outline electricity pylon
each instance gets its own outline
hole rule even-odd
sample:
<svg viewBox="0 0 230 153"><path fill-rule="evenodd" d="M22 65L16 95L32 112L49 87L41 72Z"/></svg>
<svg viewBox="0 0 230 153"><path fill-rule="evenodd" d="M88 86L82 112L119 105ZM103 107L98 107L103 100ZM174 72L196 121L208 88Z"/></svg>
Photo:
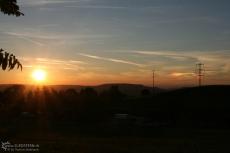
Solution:
<svg viewBox="0 0 230 153"><path fill-rule="evenodd" d="M204 68L204 64L203 63L200 63L196 64L196 72L198 79L198 85L199 87L202 86L202 78L204 77L204 73L205 69Z"/></svg>

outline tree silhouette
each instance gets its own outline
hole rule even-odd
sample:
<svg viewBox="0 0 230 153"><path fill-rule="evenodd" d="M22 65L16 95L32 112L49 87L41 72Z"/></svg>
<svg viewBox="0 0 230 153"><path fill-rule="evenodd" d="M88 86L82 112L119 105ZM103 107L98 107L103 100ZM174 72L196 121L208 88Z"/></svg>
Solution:
<svg viewBox="0 0 230 153"><path fill-rule="evenodd" d="M94 88L90 87L87 87L85 88L80 91L80 95L85 98L89 99L93 99L98 96L98 94L96 90Z"/></svg>
<svg viewBox="0 0 230 153"><path fill-rule="evenodd" d="M151 94L151 93L148 89L144 89L141 91L141 95L145 97L148 96L152 95Z"/></svg>
<svg viewBox="0 0 230 153"><path fill-rule="evenodd" d="M17 0L0 0L0 11L4 13L4 14L11 15L15 15L17 17L23 15L24 15L21 11L20 13L19 6L17 4Z"/></svg>
<svg viewBox="0 0 230 153"><path fill-rule="evenodd" d="M8 67L8 70L12 70L13 69L17 66L17 70L18 69L20 68L22 71L22 65L19 61L14 55L4 51L3 49L0 49L0 65L2 69L2 70L6 70ZM25 15L19 11L19 6L17 4L17 0L0 0L0 11L4 13L5 14L11 15L15 15L17 17L23 15Z"/></svg>

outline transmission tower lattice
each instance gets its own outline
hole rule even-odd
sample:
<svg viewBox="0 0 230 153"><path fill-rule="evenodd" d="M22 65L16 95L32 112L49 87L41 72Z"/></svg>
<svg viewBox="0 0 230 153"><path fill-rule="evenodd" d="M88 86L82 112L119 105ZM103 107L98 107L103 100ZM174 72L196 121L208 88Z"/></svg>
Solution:
<svg viewBox="0 0 230 153"><path fill-rule="evenodd" d="M196 65L196 74L198 78L198 85L199 87L202 86L202 79L204 76L205 69L204 68L204 64L203 63L199 63L197 64Z"/></svg>

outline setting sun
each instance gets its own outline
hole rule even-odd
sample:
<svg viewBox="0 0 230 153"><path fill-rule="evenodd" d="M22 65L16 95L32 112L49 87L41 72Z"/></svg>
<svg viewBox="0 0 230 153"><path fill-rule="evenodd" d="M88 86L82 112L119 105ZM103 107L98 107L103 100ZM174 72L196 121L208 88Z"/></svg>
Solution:
<svg viewBox="0 0 230 153"><path fill-rule="evenodd" d="M34 70L32 74L33 79L38 82L42 82L43 81L46 79L46 72L44 70L38 69L36 70Z"/></svg>

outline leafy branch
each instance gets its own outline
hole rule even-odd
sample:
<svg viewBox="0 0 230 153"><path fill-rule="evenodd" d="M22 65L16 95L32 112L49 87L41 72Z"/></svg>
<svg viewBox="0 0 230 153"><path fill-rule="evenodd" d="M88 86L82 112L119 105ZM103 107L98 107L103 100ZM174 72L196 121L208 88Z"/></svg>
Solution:
<svg viewBox="0 0 230 153"><path fill-rule="evenodd" d="M20 13L19 6L17 4L17 0L0 0L0 11L4 13L5 14L11 15L15 15L17 17L23 15L24 15L21 11Z"/></svg>
<svg viewBox="0 0 230 153"><path fill-rule="evenodd" d="M19 61L14 55L4 51L3 49L0 49L0 68L1 66L2 70L6 70L8 68L9 71L17 67L18 70L20 68L22 72L22 65Z"/></svg>
<svg viewBox="0 0 230 153"><path fill-rule="evenodd" d="M22 65L19 61L14 55L4 51L3 49L0 49L0 69L4 70L4 72L7 68L9 71L17 67L18 70L20 68L22 72ZM17 17L23 15L25 15L24 14L20 12L19 6L17 4L17 0L0 0L0 12L4 12L2 13L10 15L15 15Z"/></svg>

